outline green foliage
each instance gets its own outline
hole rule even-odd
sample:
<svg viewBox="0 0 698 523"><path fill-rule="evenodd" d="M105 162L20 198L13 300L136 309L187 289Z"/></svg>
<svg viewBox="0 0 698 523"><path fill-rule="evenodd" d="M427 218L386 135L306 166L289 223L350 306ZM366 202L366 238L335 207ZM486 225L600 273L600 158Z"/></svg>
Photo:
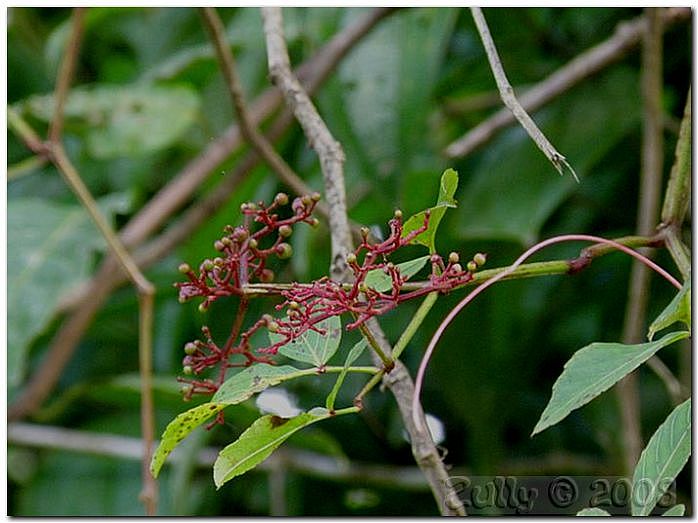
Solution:
<svg viewBox="0 0 698 523"><path fill-rule="evenodd" d="M355 344L349 352L346 359L342 370L337 378L334 386L326 400L326 407L328 411L332 411L334 408L335 401L337 394L345 379L349 368L358 358L362 353L368 344L367 339L363 338Z"/></svg>
<svg viewBox="0 0 698 523"><path fill-rule="evenodd" d="M681 504L679 504L672 507L663 513L662 516L667 516L672 517L683 516L685 512L685 505Z"/></svg>
<svg viewBox="0 0 698 523"><path fill-rule="evenodd" d="M686 464L691 454L691 399L688 399L674 409L664 422L658 428L643 451L634 472L631 502L632 502L632 516L644 516L649 514L664 494L671 486L676 477Z"/></svg>
<svg viewBox="0 0 698 523"><path fill-rule="evenodd" d="M321 367L325 365L335 353L340 344L342 336L341 321L338 316L333 316L317 324L318 329L325 331L325 335L313 330L309 330L296 339L280 348L279 353L294 360L306 363L310 363L316 367ZM269 336L272 343L282 340L281 336L270 332Z"/></svg>
<svg viewBox="0 0 698 523"><path fill-rule="evenodd" d="M670 303L652 323L649 328L648 339L652 340L657 332L670 326L677 322L681 322L690 328L691 324L691 279L689 278L684 284L682 288Z"/></svg>
<svg viewBox="0 0 698 523"><path fill-rule="evenodd" d="M439 225L448 207L457 207L457 202L454 198L458 185L458 173L452 169L447 169L442 175L439 187L439 192L436 205L430 209L430 217L427 229L414 238L411 242L426 246L432 254L436 252L435 241L436 233ZM411 232L418 229L423 226L425 215L425 210L412 216L404 223L403 232L403 236L407 235Z"/></svg>
<svg viewBox="0 0 698 523"><path fill-rule="evenodd" d="M68 291L76 289L90 274L90 256L104 248L105 244L86 211L78 205L63 205L32 198L19 198L8 201L8 242L11 247L8 251L7 279L8 283L8 323L13 327L8 330L7 362L8 368L8 385L13 388L21 383L25 371L27 354L32 341L43 332L55 314L60 300ZM101 201L101 210L109 215L126 210L130 202L122 195L115 195Z"/></svg>
<svg viewBox="0 0 698 523"><path fill-rule="evenodd" d="M680 331L668 334L659 340L637 345L626 345L618 343L593 343L577 351L566 364L563 372L553 386L552 396L531 434L534 435L557 423L563 419L572 411L584 405L609 388L650 358L660 349L689 336L688 332Z"/></svg>
<svg viewBox="0 0 698 523"><path fill-rule="evenodd" d="M612 516L608 512L602 509L595 507L587 508L583 509L576 514L578 516L594 517L605 516Z"/></svg>
<svg viewBox="0 0 698 523"><path fill-rule="evenodd" d="M367 286L379 292L385 292L392 288L392 280L390 276L380 269L375 269L368 272L366 276L365 282ZM418 273L426 264L429 258L428 255L401 263L395 265L403 278L408 279Z"/></svg>
<svg viewBox="0 0 698 523"><path fill-rule="evenodd" d="M318 408L289 419L270 415L264 416L255 421L235 442L225 447L220 453L214 465L214 482L218 488L235 477L245 473L266 459L280 445L295 433L301 429L329 417L329 412L324 409Z"/></svg>

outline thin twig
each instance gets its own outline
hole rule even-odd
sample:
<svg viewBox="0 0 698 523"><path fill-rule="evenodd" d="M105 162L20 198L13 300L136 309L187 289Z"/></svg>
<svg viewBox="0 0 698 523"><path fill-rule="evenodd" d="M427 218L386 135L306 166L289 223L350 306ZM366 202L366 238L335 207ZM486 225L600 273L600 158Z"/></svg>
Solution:
<svg viewBox="0 0 698 523"><path fill-rule="evenodd" d="M642 60L643 126L643 140L636 226L637 235L645 235L652 233L658 221L662 178L663 154L662 104L662 31L660 14L658 8L647 8L644 15L647 21L647 29L644 33ZM622 432L624 474L632 474L643 447L638 377L637 372L633 372L620 381L616 388ZM650 271L643 263L634 262L631 271L622 337L623 343L634 344L642 342L644 338L650 279Z"/></svg>
<svg viewBox="0 0 698 523"><path fill-rule="evenodd" d="M120 270L112 257L108 257L98 269L78 301L73 303L71 315L65 319L52 341L48 351L22 392L20 397L8 407L8 419L20 419L37 410L52 390L92 319L115 287L124 280ZM138 245L161 227L165 221L185 203L204 181L241 143L241 136L237 125L232 125L222 136L215 140L164 187L136 214L122 230L120 236L125 246L132 247ZM395 8L376 8L336 35L312 58L298 67L298 74L310 92L314 92L325 80L343 57L384 18L395 12ZM274 111L281 101L281 94L275 89L269 89L257 98L250 110L256 122L263 120ZM36 152L43 154L43 143L36 135ZM11 116L14 112L8 108L8 124L12 124ZM163 257L168 251L160 249L155 254ZM21 126L12 128L21 135ZM184 234L178 241L190 235ZM157 261L151 257L149 263Z"/></svg>
<svg viewBox="0 0 698 523"><path fill-rule="evenodd" d="M61 136L65 115L64 108L70 86L74 73L81 45L81 41L84 28L84 19L86 8L82 7L75 7L72 14L71 33L60 69L58 75L57 83L54 95L54 111L48 133L48 141L54 143L59 143Z"/></svg>
<svg viewBox="0 0 698 523"><path fill-rule="evenodd" d="M536 85L528 89L519 99L522 107L529 112L533 112L581 82L619 60L639 44L646 27L646 20L642 16L633 20L619 24L610 38L582 53ZM503 108L469 131L465 135L449 144L443 152L448 158L459 158L469 154L495 136L499 131L512 125L516 120L511 111ZM690 20L692 10L685 8L671 8L661 10L665 29L680 21Z"/></svg>
<svg viewBox="0 0 698 523"><path fill-rule="evenodd" d="M311 147L315 150L319 157L325 185L326 200L330 209L329 219L332 245L332 260L330 272L335 279L341 280L347 272L345 257L351 250L352 244L347 212L343 168L345 157L341 146L334 138L317 111L305 90L292 72L283 32L281 9L277 7L263 7L262 11L270 76L275 85L280 89L286 101L302 127Z"/></svg>
<svg viewBox="0 0 698 523"><path fill-rule="evenodd" d="M564 166L569 169L575 180L579 181L575 172L569 164L564 156L560 154L545 136L518 101L504 71L493 40L483 14L479 7L471 7L471 12L482 41L494 76L503 101L538 147L562 176Z"/></svg>

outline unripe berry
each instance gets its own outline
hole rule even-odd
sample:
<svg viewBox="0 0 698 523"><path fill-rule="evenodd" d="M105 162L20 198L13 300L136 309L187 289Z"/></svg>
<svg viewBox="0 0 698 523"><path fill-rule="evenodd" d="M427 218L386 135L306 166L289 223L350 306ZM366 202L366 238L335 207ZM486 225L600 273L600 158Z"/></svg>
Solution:
<svg viewBox="0 0 698 523"><path fill-rule="evenodd" d="M476 271L478 267L475 261L469 261L467 264L467 268L469 272L474 272Z"/></svg>
<svg viewBox="0 0 698 523"><path fill-rule="evenodd" d="M452 252L449 254L449 258L448 258L450 263L454 264L459 262L459 257L458 253L454 252Z"/></svg>
<svg viewBox="0 0 698 523"><path fill-rule="evenodd" d="M286 193L280 192L275 196L274 201L277 205L282 206L288 204L289 198L288 200L288 196Z"/></svg>
<svg viewBox="0 0 698 523"><path fill-rule="evenodd" d="M293 231L292 227L288 225L284 225L280 226L278 231L280 236L284 238L286 238L290 237Z"/></svg>
<svg viewBox="0 0 698 523"><path fill-rule="evenodd" d="M197 348L196 344L192 342L187 342L189 343L185 344L184 350L185 354L189 355L193 355L196 352Z"/></svg>
<svg viewBox="0 0 698 523"><path fill-rule="evenodd" d="M260 280L264 283L270 283L274 281L275 275L273 271L265 268L261 272L260 276Z"/></svg>
<svg viewBox="0 0 698 523"><path fill-rule="evenodd" d="M300 307L299 303L296 301L293 300L289 302L288 307L293 310L298 310Z"/></svg>
<svg viewBox="0 0 698 523"><path fill-rule="evenodd" d="M190 375L193 373L193 369L191 366L187 365L185 366L184 366L182 370L185 375Z"/></svg>
<svg viewBox="0 0 698 523"><path fill-rule="evenodd" d="M191 271L191 269L190 265L186 263L183 263L179 265L178 270L180 273L185 274Z"/></svg>
<svg viewBox="0 0 698 523"><path fill-rule="evenodd" d="M303 205L307 207L308 206L312 203L312 199L311 196L307 195L305 195L301 197L301 201L303 204Z"/></svg>
<svg viewBox="0 0 698 523"><path fill-rule="evenodd" d="M394 213L394 218L398 220L401 220L403 215L402 211L400 209L396 209Z"/></svg>
<svg viewBox="0 0 698 523"><path fill-rule="evenodd" d="M311 194L311 198L314 202L318 202L321 198L321 196L319 192L314 192Z"/></svg>
<svg viewBox="0 0 698 523"><path fill-rule="evenodd" d="M199 312L204 313L207 311L208 307L207 302L202 302L198 307Z"/></svg>
<svg viewBox="0 0 698 523"><path fill-rule="evenodd" d="M275 250L277 255L281 259L286 259L292 256L293 252L292 246L287 243L283 242L276 246Z"/></svg>
<svg viewBox="0 0 698 523"><path fill-rule="evenodd" d="M252 238L253 239L250 239L248 243L248 247L251 249L256 249L258 245L258 243L256 239Z"/></svg>
<svg viewBox="0 0 698 523"><path fill-rule="evenodd" d="M355 254L353 253L349 253L346 258L347 263L350 264L354 264L357 262L357 258Z"/></svg>
<svg viewBox="0 0 698 523"><path fill-rule="evenodd" d="M486 260L486 254L480 253L476 253L473 259L478 266L481 266L485 264Z"/></svg>

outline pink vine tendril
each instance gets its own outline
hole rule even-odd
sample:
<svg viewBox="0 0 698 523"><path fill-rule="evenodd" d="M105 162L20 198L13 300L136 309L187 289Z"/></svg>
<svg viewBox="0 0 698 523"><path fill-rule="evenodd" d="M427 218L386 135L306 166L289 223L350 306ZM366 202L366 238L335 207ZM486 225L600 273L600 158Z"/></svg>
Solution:
<svg viewBox="0 0 698 523"><path fill-rule="evenodd" d="M534 245L517 258L513 264L497 275L477 287L454 307L444 319L439 326L431 339L422 359L416 376L414 392L412 400L412 413L413 421L417 429L425 433L426 429L419 414L421 391L427 367L436 346L444 331L461 310L472 301L478 295L490 286L514 272L525 260L536 252L550 245L570 241L586 241L609 245L635 258L661 275L678 289L682 288L682 284L665 270L651 260L634 250L615 241L591 235L577 234L572 234L553 237Z"/></svg>

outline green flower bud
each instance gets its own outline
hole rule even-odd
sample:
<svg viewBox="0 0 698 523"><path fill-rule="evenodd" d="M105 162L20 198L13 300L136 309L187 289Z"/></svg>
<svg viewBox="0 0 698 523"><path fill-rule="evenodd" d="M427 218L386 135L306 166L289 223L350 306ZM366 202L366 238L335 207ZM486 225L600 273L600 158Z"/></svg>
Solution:
<svg viewBox="0 0 698 523"><path fill-rule="evenodd" d="M448 258L450 263L454 264L459 262L459 257L458 253L454 252L452 252L449 254L449 258Z"/></svg>
<svg viewBox="0 0 698 523"><path fill-rule="evenodd" d="M214 242L214 249L220 252L224 250L225 246L223 242L219 240L218 240Z"/></svg>
<svg viewBox="0 0 698 523"><path fill-rule="evenodd" d="M248 243L248 247L251 249L256 249L258 245L258 243L256 239L252 238L253 239L250 239Z"/></svg>
<svg viewBox="0 0 698 523"><path fill-rule="evenodd" d="M185 365L182 370L185 375L191 375L193 372L193 368L189 365Z"/></svg>
<svg viewBox="0 0 698 523"><path fill-rule="evenodd" d="M476 271L478 267L475 261L469 261L467 264L467 268L469 272L474 272Z"/></svg>
<svg viewBox="0 0 698 523"><path fill-rule="evenodd" d="M300 304L296 301L293 300L289 302L288 307L293 310L297 310L300 308Z"/></svg>
<svg viewBox="0 0 698 523"><path fill-rule="evenodd" d="M361 282L358 287L358 289L359 291L364 293L368 292L368 287L366 283L365 282Z"/></svg>
<svg viewBox="0 0 698 523"><path fill-rule="evenodd" d="M401 220L403 216L402 210L398 209L394 211L394 218L398 220Z"/></svg>
<svg viewBox="0 0 698 523"><path fill-rule="evenodd" d="M321 196L319 192L314 192L311 194L311 198L314 202L318 202L321 198Z"/></svg>
<svg viewBox="0 0 698 523"><path fill-rule="evenodd" d="M185 274L189 273L191 270L191 269L190 265L186 263L183 263L179 265L178 270L180 273Z"/></svg>
<svg viewBox="0 0 698 523"><path fill-rule="evenodd" d="M318 226L320 222L319 221L317 218L313 217L309 219L309 225L314 228Z"/></svg>
<svg viewBox="0 0 698 523"><path fill-rule="evenodd" d="M303 205L307 207L308 206L312 203L312 199L311 196L307 195L305 195L301 197L301 201L303 204Z"/></svg>
<svg viewBox="0 0 698 523"><path fill-rule="evenodd" d="M292 227L288 225L283 225L279 227L279 235L284 238L287 238L291 236L293 231Z"/></svg>
<svg viewBox="0 0 698 523"><path fill-rule="evenodd" d="M283 242L276 246L275 250L277 255L281 259L286 259L292 256L293 252L292 246L287 243Z"/></svg>
<svg viewBox="0 0 698 523"><path fill-rule="evenodd" d="M274 201L276 204L280 206L287 205L289 200L288 196L286 193L280 192L275 196Z"/></svg>
<svg viewBox="0 0 698 523"><path fill-rule="evenodd" d="M265 268L261 272L260 276L260 280L264 283L270 283L274 281L275 275L273 271Z"/></svg>
<svg viewBox="0 0 698 523"><path fill-rule="evenodd" d="M476 253L472 260L479 266L481 266L485 264L486 260L486 254L480 253Z"/></svg>
<svg viewBox="0 0 698 523"><path fill-rule="evenodd" d="M267 327L269 331L270 332L274 333L278 332L279 328L279 324L275 321L269 321Z"/></svg>
<svg viewBox="0 0 698 523"><path fill-rule="evenodd" d="M208 307L207 302L202 302L198 307L199 312L204 313L207 311Z"/></svg>
<svg viewBox="0 0 698 523"><path fill-rule="evenodd" d="M459 273L463 271L462 266L458 263L456 263L452 265L452 270L457 273Z"/></svg>
<svg viewBox="0 0 698 523"><path fill-rule="evenodd" d="M211 271L214 267L214 263L209 259L205 259L202 265L204 270L207 271Z"/></svg>
<svg viewBox="0 0 698 523"><path fill-rule="evenodd" d="M355 254L353 253L349 253L346 258L346 262L349 264L354 264L357 262L357 258Z"/></svg>
<svg viewBox="0 0 698 523"><path fill-rule="evenodd" d="M188 342L184 347L184 352L188 355L192 355L196 352L197 348L196 344L192 342Z"/></svg>

